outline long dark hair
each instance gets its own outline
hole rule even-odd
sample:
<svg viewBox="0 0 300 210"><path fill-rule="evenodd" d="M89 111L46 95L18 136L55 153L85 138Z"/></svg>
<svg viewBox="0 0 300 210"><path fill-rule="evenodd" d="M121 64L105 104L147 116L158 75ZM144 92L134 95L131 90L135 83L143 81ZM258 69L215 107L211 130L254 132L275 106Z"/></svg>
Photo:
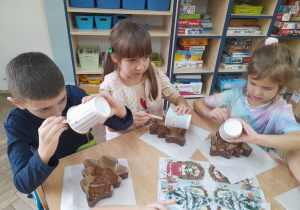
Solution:
<svg viewBox="0 0 300 210"><path fill-rule="evenodd" d="M152 52L151 39L150 35L143 25L134 22L130 20L124 20L119 22L114 26L112 30L109 38L111 50L107 50L105 55L104 66L104 76L119 68L117 64L113 62L111 55L113 52L117 57L120 62L124 58L132 58L150 56ZM150 63L148 69L145 73L145 77L149 80L151 89L149 98L155 100L158 95L158 88L157 81L154 70Z"/></svg>

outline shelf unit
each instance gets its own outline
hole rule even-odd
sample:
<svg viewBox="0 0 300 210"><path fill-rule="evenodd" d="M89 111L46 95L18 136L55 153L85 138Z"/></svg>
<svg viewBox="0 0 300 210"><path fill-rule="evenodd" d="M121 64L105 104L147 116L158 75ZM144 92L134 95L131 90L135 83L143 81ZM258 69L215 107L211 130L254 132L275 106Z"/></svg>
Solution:
<svg viewBox="0 0 300 210"><path fill-rule="evenodd" d="M148 30L152 40L152 50L159 53L164 61L160 69L167 74L169 74L170 58L171 57L173 33L175 8L176 4L176 0L170 0L170 9L167 11L134 10L116 9L85 8L80 8L70 7L69 0L65 0L67 22L70 40L74 72L77 80L77 86L79 83L79 74L103 74L103 69L99 67L94 69L85 69L81 68L77 54L78 45L98 45L100 48L100 52L105 52L109 45L109 41L110 29L108 30L96 29L96 26L92 29L78 29L75 19L75 15L79 13L100 15L127 14L132 15L132 20L139 23L143 24L147 23L149 25ZM87 87L81 86L86 92L90 92L91 88ZM95 89L95 93L100 88Z"/></svg>
<svg viewBox="0 0 300 210"><path fill-rule="evenodd" d="M252 39L252 45L249 51L253 51L259 42L266 37L270 37L270 36L278 38L280 43L284 43L292 48L298 60L300 55L300 37L284 37L273 35L271 32L276 19L277 12L281 4L281 0L248 0L250 5L264 6L260 15L242 15L230 14L233 8L234 0L193 0L193 5L196 5L196 13L199 13L211 15L213 25L211 31L206 31L202 34L190 35L177 35L178 22L179 16L179 9L181 4L181 0L177 1L177 10L174 30L173 51L170 73L170 79L173 80L173 75L190 75L192 80L193 75L201 75L203 85L201 94L196 96L184 96L190 105L195 99L203 97L216 93L215 86L216 81L219 74L230 74L243 73L246 71L232 70L225 70L220 67L220 61L222 54L224 45L226 38L238 38L240 37ZM177 38L208 38L208 44L203 54L203 68L173 68ZM257 25L261 26L262 34L256 35L227 35L227 29L231 19L257 19Z"/></svg>

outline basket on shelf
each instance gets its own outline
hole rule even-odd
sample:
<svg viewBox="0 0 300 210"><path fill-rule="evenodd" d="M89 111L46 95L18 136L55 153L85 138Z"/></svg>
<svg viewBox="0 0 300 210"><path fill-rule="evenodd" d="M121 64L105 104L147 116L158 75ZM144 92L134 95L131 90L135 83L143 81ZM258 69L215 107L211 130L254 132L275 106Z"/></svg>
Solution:
<svg viewBox="0 0 300 210"><path fill-rule="evenodd" d="M82 68L84 69L97 68L99 67L99 60L100 50L99 46L79 46L77 51L81 67Z"/></svg>
<svg viewBox="0 0 300 210"><path fill-rule="evenodd" d="M162 59L158 53L152 53L150 57L152 63L153 62L157 67L161 67L162 61Z"/></svg>
<svg viewBox="0 0 300 210"><path fill-rule="evenodd" d="M257 15L261 14L261 12L263 8L263 6L259 6L245 5L234 5L232 12L232 14L250 15Z"/></svg>

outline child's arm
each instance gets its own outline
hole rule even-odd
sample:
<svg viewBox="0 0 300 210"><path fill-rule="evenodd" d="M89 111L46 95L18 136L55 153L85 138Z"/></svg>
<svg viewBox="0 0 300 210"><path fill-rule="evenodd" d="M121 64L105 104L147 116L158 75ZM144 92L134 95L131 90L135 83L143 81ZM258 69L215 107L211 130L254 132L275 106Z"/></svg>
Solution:
<svg viewBox="0 0 300 210"><path fill-rule="evenodd" d="M205 98L201 98L194 101L193 106L195 111L199 114L203 116L211 119L215 119L222 123L224 123L227 119L228 118L227 109L225 108L221 108L217 107L213 109L211 109L206 105Z"/></svg>
<svg viewBox="0 0 300 210"><path fill-rule="evenodd" d="M191 113L192 109L191 108L187 102L184 98L183 96L179 96L174 103L175 106L174 111L178 113L180 116L180 114L182 115L186 113Z"/></svg>
<svg viewBox="0 0 300 210"><path fill-rule="evenodd" d="M278 135L271 135L257 134L255 130L247 123L243 120L238 118L241 122L243 126L243 133L239 138L233 139L229 139L235 142L242 142L251 143L259 145L278 149L285 150L300 150L300 131L293 131L286 134Z"/></svg>

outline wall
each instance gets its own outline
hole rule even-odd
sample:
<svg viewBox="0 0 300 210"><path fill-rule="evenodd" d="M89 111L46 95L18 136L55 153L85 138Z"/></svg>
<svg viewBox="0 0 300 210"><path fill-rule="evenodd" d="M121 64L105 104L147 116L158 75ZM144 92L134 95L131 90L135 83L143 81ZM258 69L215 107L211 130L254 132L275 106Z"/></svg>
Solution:
<svg viewBox="0 0 300 210"><path fill-rule="evenodd" d="M0 26L1 30L0 37L1 54L0 59L0 91L4 91L8 89L5 77L5 67L9 61L20 53L32 51L39 51L44 53L54 60L63 73L65 77L66 84L74 84L74 77L70 51L69 42L66 24L63 1L61 0L46 0L42 1L38 0L0 0Z"/></svg>

